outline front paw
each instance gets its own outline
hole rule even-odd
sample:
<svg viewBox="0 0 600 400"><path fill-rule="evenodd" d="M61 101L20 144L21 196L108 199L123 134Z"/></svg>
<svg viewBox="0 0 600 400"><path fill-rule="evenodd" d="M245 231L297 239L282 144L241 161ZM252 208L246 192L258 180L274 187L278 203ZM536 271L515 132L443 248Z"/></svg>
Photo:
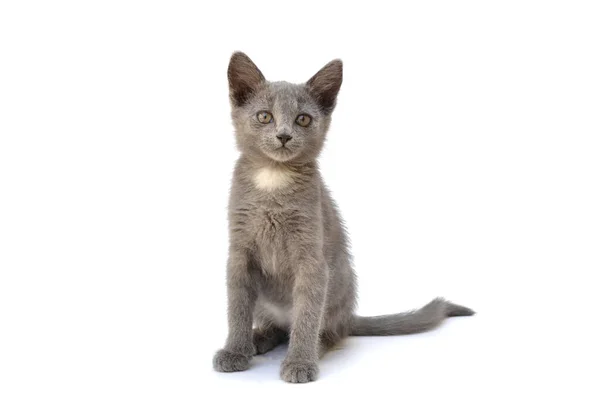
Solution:
<svg viewBox="0 0 600 400"><path fill-rule="evenodd" d="M315 362L303 361L285 360L282 364L280 374L283 380L290 383L306 383L316 380L319 372L317 364Z"/></svg>
<svg viewBox="0 0 600 400"><path fill-rule="evenodd" d="M249 369L249 364L250 358L244 355L230 352L226 350L219 350L215 355L213 359L213 366L216 371L223 372L230 372L243 371Z"/></svg>

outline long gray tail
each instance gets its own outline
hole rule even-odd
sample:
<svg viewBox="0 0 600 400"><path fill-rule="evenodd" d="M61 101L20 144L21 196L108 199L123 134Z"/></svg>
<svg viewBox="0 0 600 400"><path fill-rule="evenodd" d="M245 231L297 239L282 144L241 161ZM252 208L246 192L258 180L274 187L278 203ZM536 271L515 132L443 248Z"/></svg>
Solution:
<svg viewBox="0 0 600 400"><path fill-rule="evenodd" d="M470 316L476 313L469 308L451 303L442 298L436 298L425 306L419 309L403 313L369 317L354 316L351 335L356 336L379 336L409 334L423 332L434 328L439 325L442 321L448 317L461 316Z"/></svg>

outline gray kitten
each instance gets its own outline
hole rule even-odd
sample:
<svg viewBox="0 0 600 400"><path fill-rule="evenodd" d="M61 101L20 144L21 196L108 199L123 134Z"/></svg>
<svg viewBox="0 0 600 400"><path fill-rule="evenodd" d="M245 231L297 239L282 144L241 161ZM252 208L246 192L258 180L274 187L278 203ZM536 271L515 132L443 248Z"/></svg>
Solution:
<svg viewBox="0 0 600 400"><path fill-rule="evenodd" d="M473 315L474 311L439 298L412 312L374 317L359 317L354 314L356 303L356 281L343 222L318 170L317 158L323 146L342 80L342 62L336 59L326 65L304 84L268 81L245 53L237 52L232 55L228 70L230 97L237 144L241 154L236 164L231 187L229 210L230 241L227 274L229 333L224 348L216 353L213 362L216 371L227 372L247 370L252 355L265 353L284 342L289 342L289 350L279 373L284 381L296 383L314 381L318 374L317 362L321 355L349 335L392 335L422 332L437 326L445 317Z"/></svg>

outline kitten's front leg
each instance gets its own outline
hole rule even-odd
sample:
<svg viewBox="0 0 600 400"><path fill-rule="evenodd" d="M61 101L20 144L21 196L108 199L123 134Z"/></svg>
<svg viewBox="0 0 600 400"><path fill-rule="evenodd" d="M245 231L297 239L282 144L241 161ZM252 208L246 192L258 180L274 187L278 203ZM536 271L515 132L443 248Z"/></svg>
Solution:
<svg viewBox="0 0 600 400"><path fill-rule="evenodd" d="M253 343L252 316L257 295L256 284L253 280L249 270L249 262L247 254L242 250L230 250L227 268L228 316L229 333L224 348L216 353L213 360L214 369L221 372L229 372L242 371L249 368L249 361L256 351Z"/></svg>
<svg viewBox="0 0 600 400"><path fill-rule="evenodd" d="M321 258L308 258L299 264L293 292L293 316L288 354L282 364L280 373L283 380L293 383L303 383L317 380L318 370L317 364L319 357L318 347L319 343L319 333L324 310L328 276L327 263Z"/></svg>

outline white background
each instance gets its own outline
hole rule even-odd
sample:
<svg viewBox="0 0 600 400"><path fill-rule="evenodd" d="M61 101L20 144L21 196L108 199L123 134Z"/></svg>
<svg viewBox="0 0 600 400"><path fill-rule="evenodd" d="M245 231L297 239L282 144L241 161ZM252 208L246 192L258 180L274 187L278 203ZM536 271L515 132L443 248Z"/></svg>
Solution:
<svg viewBox="0 0 600 400"><path fill-rule="evenodd" d="M476 399L598 398L598 303L596 270L600 265L600 13L596 2L556 1L361 2L170 2L140 1L54 2L3 1L0 6L0 389L1 399L211 399L243 394L246 398L368 395L372 397ZM321 380L308 385L288 385L279 380L278 371L285 349L255 359L249 372L221 375L211 370L212 353L223 345L226 333L224 269L227 245L226 205L232 168L237 156L229 116L226 70L231 52L245 50L269 79L303 82L333 57L345 60L344 82L322 162L323 173L340 206L351 235L360 287L360 314L367 315L396 312L420 306L439 294L476 309L476 317L451 319L435 331L415 336L349 339L342 350L328 355L321 364Z"/></svg>

